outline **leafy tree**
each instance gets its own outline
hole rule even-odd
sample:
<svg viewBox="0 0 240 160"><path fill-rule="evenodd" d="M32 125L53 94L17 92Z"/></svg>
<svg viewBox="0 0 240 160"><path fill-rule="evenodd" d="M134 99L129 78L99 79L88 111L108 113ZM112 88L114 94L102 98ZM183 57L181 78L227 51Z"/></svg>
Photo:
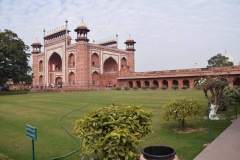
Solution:
<svg viewBox="0 0 240 160"><path fill-rule="evenodd" d="M234 65L233 62L229 62L228 60L229 58L224 56L219 53L219 54L216 55L212 57L208 60L208 67L207 65L208 69L210 67L221 67L228 66L232 66Z"/></svg>
<svg viewBox="0 0 240 160"><path fill-rule="evenodd" d="M225 87L229 85L229 83L226 79L226 78L219 76L215 76L217 77L208 77L205 79L203 79L201 78L198 83L201 88L201 90L203 90L205 96L208 100L211 105L210 107L209 118L212 120L217 120L219 119L216 114L217 111L220 105L220 101L223 96L223 91ZM223 103L221 104L225 105L228 103ZM223 100L228 100L224 98Z"/></svg>
<svg viewBox="0 0 240 160"><path fill-rule="evenodd" d="M97 155L98 158L105 160L120 160L124 159L135 160L139 159L139 152L137 148L137 144L141 141L140 139L146 136L150 132L152 132L150 124L151 124L152 111L147 111L143 110L141 106L137 105L128 105L118 106L110 105L102 108L96 109L91 111L86 115L82 118L77 120L74 129L78 135L78 137L82 139L83 148L82 149L82 156L87 155Z"/></svg>
<svg viewBox="0 0 240 160"><path fill-rule="evenodd" d="M8 79L12 79L14 84L25 81L29 82L32 76L30 73L31 69L31 68L28 63L30 55L30 54L26 52L29 50L29 46L25 45L25 43L19 38L17 34L9 30L5 29L4 32L0 32L0 86L4 84Z"/></svg>
<svg viewBox="0 0 240 160"><path fill-rule="evenodd" d="M171 118L176 121L180 123L181 125L182 130L184 130L187 122L188 122L189 119L200 116L202 112L202 107L201 103L197 100L193 99L181 98L180 99L172 100L173 101L163 106L163 119L167 121Z"/></svg>
<svg viewBox="0 0 240 160"><path fill-rule="evenodd" d="M240 97L240 87L235 86L232 88L228 86L224 88L223 93L228 99L230 104L231 104L236 101L238 101L238 100Z"/></svg>

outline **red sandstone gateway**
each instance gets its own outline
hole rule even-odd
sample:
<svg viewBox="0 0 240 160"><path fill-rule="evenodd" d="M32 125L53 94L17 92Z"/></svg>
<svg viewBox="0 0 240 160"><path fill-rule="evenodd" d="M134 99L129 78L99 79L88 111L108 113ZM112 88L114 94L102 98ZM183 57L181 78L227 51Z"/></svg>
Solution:
<svg viewBox="0 0 240 160"><path fill-rule="evenodd" d="M181 89L184 85L188 88L192 89L199 80L201 76L218 75L228 75L228 80L231 81L230 86L236 85L240 86L240 66L216 68L199 68L175 70L171 70L147 72L135 72L134 57L135 47L134 49L135 40L129 35L125 43L126 45L126 49L118 49L118 36L100 40L90 43L87 36L90 31L87 26L83 21L75 28L76 35L75 39L76 43L72 43L72 39L69 35L70 30L68 30L68 22L66 19L66 24L54 30L46 32L44 29L44 49L41 51L42 44L36 39L31 46L33 47L32 53L33 61L33 71L34 77L33 82L33 86L40 86L37 88L50 88L51 86L57 88L60 83L64 90L74 90L105 89L108 84L111 84L118 87L128 86L129 88L155 85L159 88L164 85L169 89L174 85Z"/></svg>

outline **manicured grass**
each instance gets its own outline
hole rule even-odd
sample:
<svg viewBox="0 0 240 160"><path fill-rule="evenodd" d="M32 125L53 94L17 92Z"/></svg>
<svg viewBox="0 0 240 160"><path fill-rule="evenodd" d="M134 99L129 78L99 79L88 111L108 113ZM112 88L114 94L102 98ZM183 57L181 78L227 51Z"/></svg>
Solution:
<svg viewBox="0 0 240 160"><path fill-rule="evenodd" d="M139 156L142 148L152 145L165 145L170 146L176 149L179 159L184 160L189 160L193 158L204 149L203 144L208 143L208 135L207 131L191 133L175 133L172 129L178 127L178 123L173 121L166 122L161 117L162 106L171 100L177 98L185 97L199 99L204 106L204 111L202 117L206 115L207 105L207 101L204 97L203 92L199 91L183 90L170 90L164 91L160 90L154 91L150 90L144 91L139 90L135 91L131 90L127 91L122 90L118 91L113 90L111 91L70 92L62 93L30 93L23 95L0 96L0 153L4 153L15 160L22 160L31 159L31 139L27 137L25 129L27 124L31 125L37 128L38 134L38 139L35 143L35 159L38 160L50 159L67 154L78 148L77 144L61 127L58 123L59 119L64 115L69 112L82 107L82 109L67 116L63 119L62 123L69 131L75 135L73 128L76 120L82 117L92 109L102 107L113 103L117 105L124 104L141 104L143 108L153 110L154 116L152 120L152 126L155 134L149 134L145 139L145 141L139 144ZM211 121L211 140L215 139L219 134L231 124L231 119L234 119L234 107L230 107L231 111L217 113L221 114L225 114L227 119L220 121ZM189 122L188 127L201 128L207 128L207 120L200 118ZM80 152L63 159L70 160L79 159ZM89 104L87 107L83 107Z"/></svg>

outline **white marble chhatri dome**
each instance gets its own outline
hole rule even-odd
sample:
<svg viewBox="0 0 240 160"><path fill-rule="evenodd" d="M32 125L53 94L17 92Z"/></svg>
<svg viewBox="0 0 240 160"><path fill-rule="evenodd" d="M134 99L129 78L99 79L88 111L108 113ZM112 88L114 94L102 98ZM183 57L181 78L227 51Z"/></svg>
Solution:
<svg viewBox="0 0 240 160"><path fill-rule="evenodd" d="M234 65L234 59L233 58L230 54L229 55L225 49L225 54L222 56L228 57L228 61L233 63Z"/></svg>

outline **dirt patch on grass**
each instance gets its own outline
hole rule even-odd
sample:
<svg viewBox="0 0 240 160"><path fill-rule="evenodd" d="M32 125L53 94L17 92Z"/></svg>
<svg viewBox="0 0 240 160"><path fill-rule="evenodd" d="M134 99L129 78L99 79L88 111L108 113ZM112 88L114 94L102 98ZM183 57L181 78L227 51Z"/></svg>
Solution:
<svg viewBox="0 0 240 160"><path fill-rule="evenodd" d="M206 128L185 128L185 130L179 129L181 128L174 128L173 130L178 133L189 133L198 132L205 131L208 129Z"/></svg>
<svg viewBox="0 0 240 160"><path fill-rule="evenodd" d="M205 146L203 147L207 147L210 143L207 143L202 145Z"/></svg>

